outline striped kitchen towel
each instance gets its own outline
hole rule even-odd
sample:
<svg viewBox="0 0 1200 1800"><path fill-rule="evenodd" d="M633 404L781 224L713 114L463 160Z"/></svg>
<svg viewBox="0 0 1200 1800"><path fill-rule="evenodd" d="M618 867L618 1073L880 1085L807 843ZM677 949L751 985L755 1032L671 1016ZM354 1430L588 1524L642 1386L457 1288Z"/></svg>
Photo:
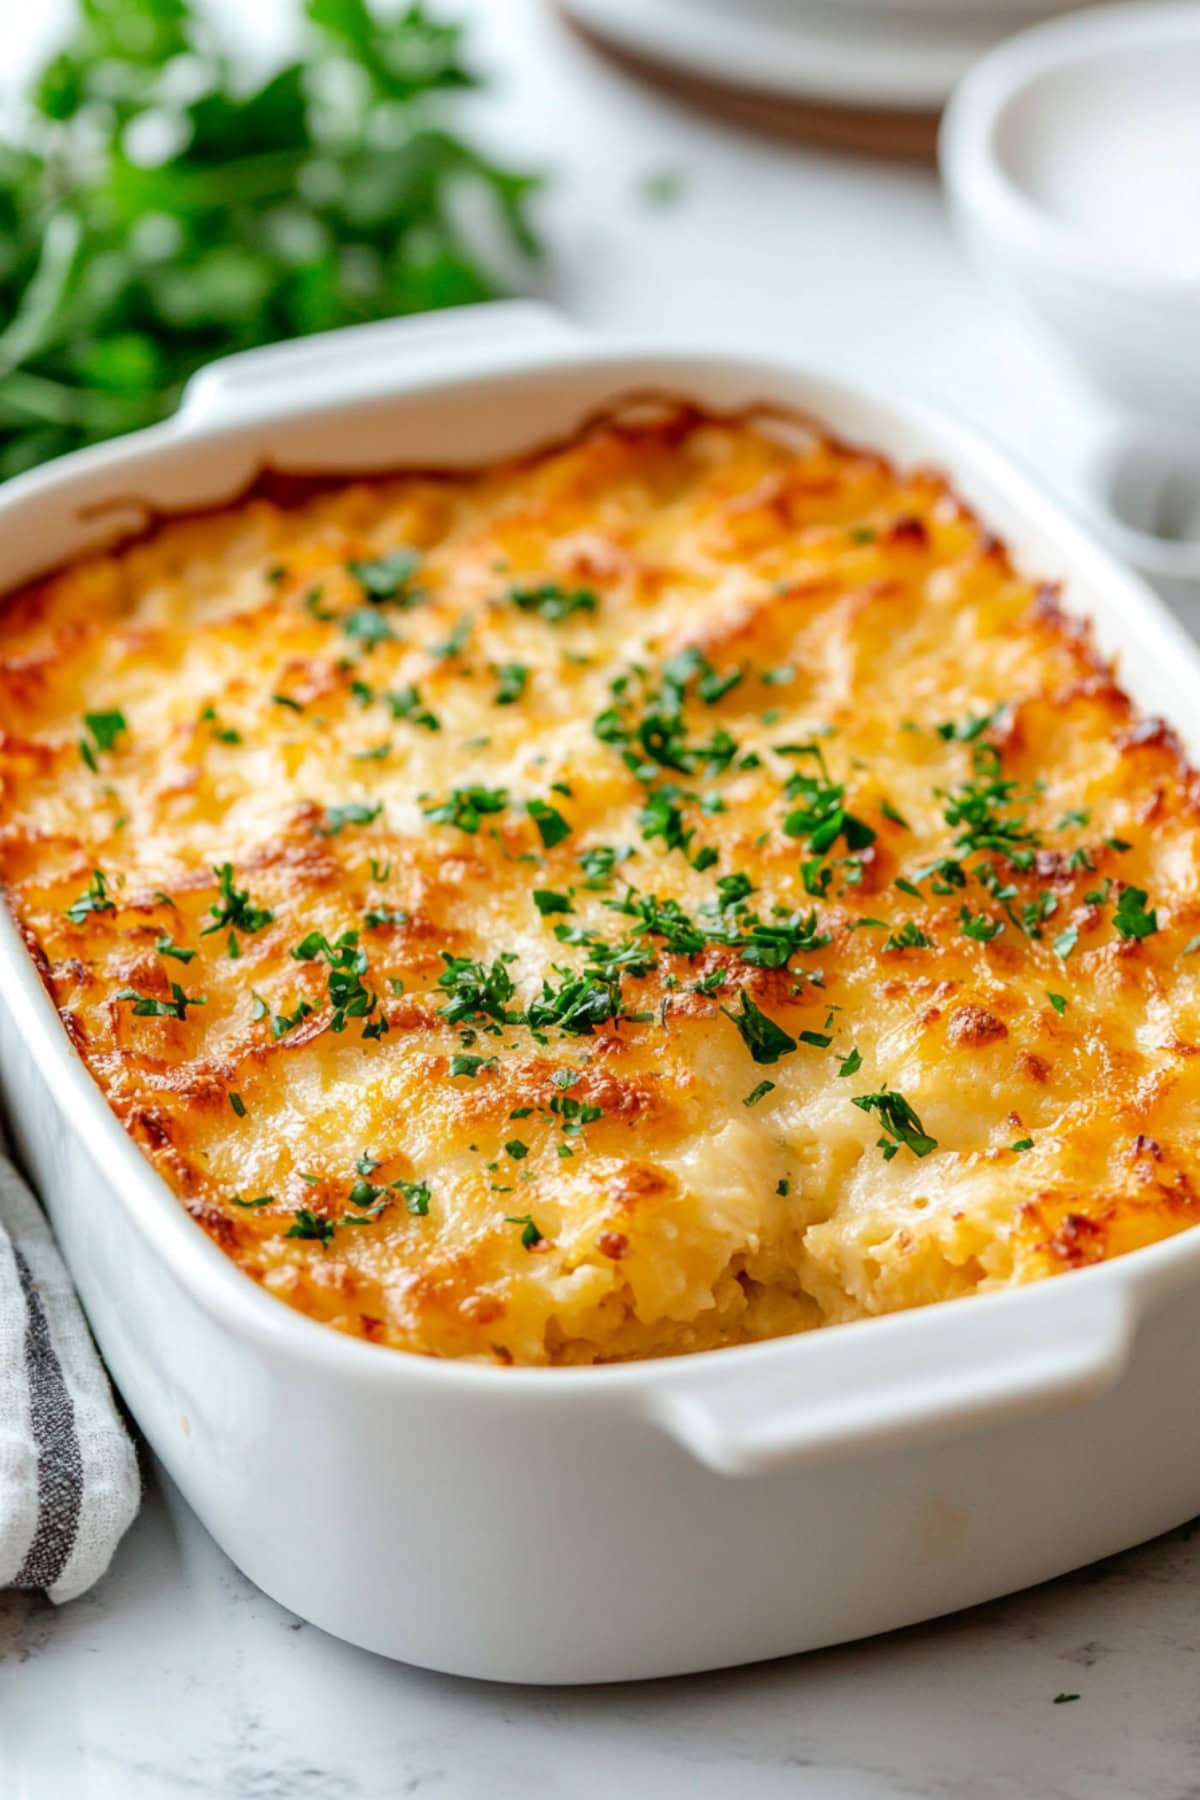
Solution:
<svg viewBox="0 0 1200 1800"><path fill-rule="evenodd" d="M73 1289L40 1209L0 1147L0 1586L44 1590L56 1603L75 1598L100 1578L138 1507L141 1489L135 1451L121 1419Z"/></svg>

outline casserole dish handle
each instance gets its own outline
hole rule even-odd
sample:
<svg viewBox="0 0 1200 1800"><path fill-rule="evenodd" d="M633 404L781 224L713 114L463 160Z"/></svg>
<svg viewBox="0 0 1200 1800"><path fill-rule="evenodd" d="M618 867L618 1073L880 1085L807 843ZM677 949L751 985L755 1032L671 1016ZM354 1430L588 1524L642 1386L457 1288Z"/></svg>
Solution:
<svg viewBox="0 0 1200 1800"><path fill-rule="evenodd" d="M1131 1333L1130 1295L1119 1283L1080 1273L1013 1294L967 1298L887 1319L850 1324L742 1352L722 1367L726 1352L661 1387L651 1401L651 1419L704 1466L723 1475L757 1475L834 1457L930 1442L964 1431L1077 1403L1113 1385L1127 1362Z"/></svg>
<svg viewBox="0 0 1200 1800"><path fill-rule="evenodd" d="M512 345L528 346L531 354L542 356L556 346L578 342L581 333L553 308L531 301L500 301L374 322L311 335L234 354L208 364L191 378L184 390L175 422L181 431L261 417L279 407L286 410L368 397L386 389L389 372L399 365L407 371L415 362L433 378L484 361L502 347L508 362Z"/></svg>

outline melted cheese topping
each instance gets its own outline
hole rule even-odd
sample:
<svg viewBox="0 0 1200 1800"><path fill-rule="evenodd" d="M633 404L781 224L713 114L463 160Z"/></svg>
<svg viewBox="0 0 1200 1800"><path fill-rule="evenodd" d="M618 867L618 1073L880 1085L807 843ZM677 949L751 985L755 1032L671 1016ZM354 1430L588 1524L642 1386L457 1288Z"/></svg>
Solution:
<svg viewBox="0 0 1200 1800"><path fill-rule="evenodd" d="M343 1331L421 1353L522 1363L603 1361L716 1347L1022 1282L1158 1240L1195 1222L1200 1136L1197 787L1168 730L1139 718L1052 592L1027 582L935 473L905 472L800 428L663 406L594 425L567 447L480 473L357 480L164 524L130 548L91 557L11 597L0 616L0 880L65 1025L112 1108L200 1225L270 1294Z"/></svg>

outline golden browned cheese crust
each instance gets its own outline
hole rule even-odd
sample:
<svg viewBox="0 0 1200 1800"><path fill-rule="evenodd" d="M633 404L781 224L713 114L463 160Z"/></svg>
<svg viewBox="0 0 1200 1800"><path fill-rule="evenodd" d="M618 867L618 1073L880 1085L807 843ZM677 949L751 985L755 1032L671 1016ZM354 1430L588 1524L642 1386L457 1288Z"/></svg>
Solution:
<svg viewBox="0 0 1200 1800"><path fill-rule="evenodd" d="M1053 593L1024 578L941 480L764 418L721 420L665 404L594 424L568 446L480 473L359 479L162 524L133 546L88 558L10 598L0 615L0 881L65 1026L113 1110L201 1227L270 1294L344 1332L419 1353L520 1363L585 1363L718 1347L1018 1283L1131 1250L1196 1223L1200 1180L1200 916L1196 784L1169 730L1140 718Z"/></svg>

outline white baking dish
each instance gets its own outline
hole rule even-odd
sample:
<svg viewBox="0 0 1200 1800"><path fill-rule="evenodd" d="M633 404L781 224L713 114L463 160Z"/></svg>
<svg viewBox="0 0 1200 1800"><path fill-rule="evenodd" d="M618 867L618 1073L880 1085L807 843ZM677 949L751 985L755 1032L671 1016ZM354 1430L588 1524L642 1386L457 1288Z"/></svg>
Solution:
<svg viewBox="0 0 1200 1800"><path fill-rule="evenodd" d="M0 919L2 1070L17 1141L40 1186L107 1363L151 1445L224 1550L269 1594L334 1633L394 1657L473 1676L546 1683L657 1676L773 1656L902 1625L1038 1581L1159 1532L1200 1510L1200 1443L1193 1398L1200 1372L1200 1232L1030 1289L724 1352L600 1369L512 1370L434 1362L342 1338L266 1296L210 1243L122 1131L72 1049L6 913ZM134 521L133 493L165 509L232 498L261 465L328 470L477 461L556 437L622 391L666 386L720 407L768 398L812 411L844 436L945 468L1029 570L1065 580L1072 607L1093 617L1139 700L1187 728L1200 714L1200 665L1194 648L1146 590L1126 576L991 450L948 423L772 363L597 346L540 309L516 305L365 329L233 359L196 379L174 421L17 479L0 492L0 583L10 584Z"/></svg>

